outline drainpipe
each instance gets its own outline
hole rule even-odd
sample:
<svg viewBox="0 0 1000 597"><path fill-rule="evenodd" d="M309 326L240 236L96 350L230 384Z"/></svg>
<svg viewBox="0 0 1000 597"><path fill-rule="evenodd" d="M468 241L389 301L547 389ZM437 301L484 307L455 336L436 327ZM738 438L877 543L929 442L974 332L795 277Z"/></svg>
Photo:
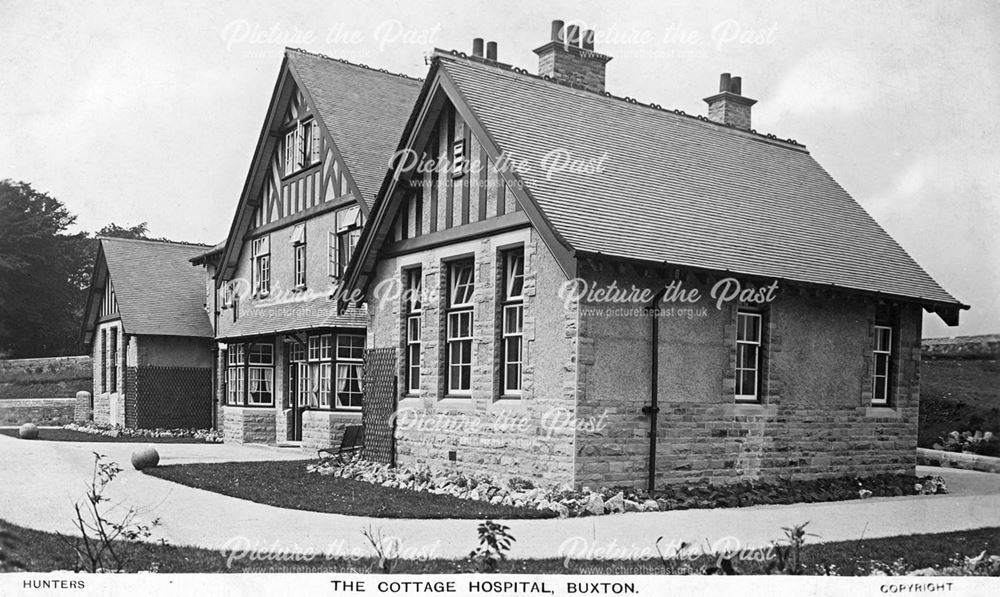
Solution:
<svg viewBox="0 0 1000 597"><path fill-rule="evenodd" d="M655 489L656 471L657 425L657 418L659 410L658 404L659 334L659 304L666 292L665 286L652 299L649 305L651 313L650 319L651 323L651 342L650 357L651 385L650 404L642 409L643 414L650 416L650 431L648 483L648 489L651 493Z"/></svg>

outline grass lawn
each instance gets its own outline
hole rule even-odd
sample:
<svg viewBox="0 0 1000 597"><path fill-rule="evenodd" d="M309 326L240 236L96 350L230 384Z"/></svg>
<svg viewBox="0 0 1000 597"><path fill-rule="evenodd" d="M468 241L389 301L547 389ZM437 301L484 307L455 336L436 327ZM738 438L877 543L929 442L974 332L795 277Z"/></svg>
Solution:
<svg viewBox="0 0 1000 597"><path fill-rule="evenodd" d="M365 482L305 472L305 467L310 461L267 461L176 465L146 469L148 474L189 486L272 506L301 510L385 518L527 519L556 517L555 512L495 505L480 500L466 500L447 495L440 495L403 489L378 486Z"/></svg>
<svg viewBox="0 0 1000 597"><path fill-rule="evenodd" d="M925 358L921 365L920 403L918 444L922 447L931 447L938 437L954 431L1000 431L1000 364L997 360L974 359L935 359Z"/></svg>
<svg viewBox="0 0 1000 597"><path fill-rule="evenodd" d="M811 571L822 565L834 565L841 575L868 574L871 569L871 560L888 564L901 559L905 570L944 565L955 555L974 556L985 550L992 554L1000 553L1000 527L976 530L823 544L806 545L802 555L805 568ZM326 559L319 557L309 562L235 561L231 569L226 566L227 553L197 548L142 544L125 548L131 550L133 563L127 571L154 570L171 573L276 572L377 572L377 561L374 557L354 559ZM75 569L75 555L55 534L22 528L0 520L0 528L10 531L16 537L12 554L28 571L39 572ZM571 562L567 569L562 558L539 560L510 560L500 564L500 573L568 574L664 574L662 565L658 560L635 561L580 560ZM422 561L410 560L398 561L392 572L404 574L455 573L472 571L472 566L465 560L432 559ZM737 563L737 569L744 573L754 573L754 567Z"/></svg>
<svg viewBox="0 0 1000 597"><path fill-rule="evenodd" d="M68 429L54 428L50 429L39 428L39 437L35 440L21 440L25 441L57 441L80 442L127 443L207 443L203 440L187 437L112 437L104 435L86 433ZM0 430L0 434L18 439L18 428L4 428Z"/></svg>

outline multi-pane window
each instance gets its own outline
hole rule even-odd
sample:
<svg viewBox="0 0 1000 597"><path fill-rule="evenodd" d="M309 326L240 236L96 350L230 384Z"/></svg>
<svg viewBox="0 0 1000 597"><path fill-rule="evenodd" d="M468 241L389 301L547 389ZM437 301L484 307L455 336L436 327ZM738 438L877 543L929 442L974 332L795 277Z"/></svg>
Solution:
<svg viewBox="0 0 1000 597"><path fill-rule="evenodd" d="M244 387L245 351L245 345L241 344L230 344L227 353L226 386L227 404L232 405L243 405Z"/></svg>
<svg viewBox="0 0 1000 597"><path fill-rule="evenodd" d="M292 173L297 169L298 165L296 158L296 150L298 143L299 129L297 127L285 134L285 165L284 174L287 175Z"/></svg>
<svg viewBox="0 0 1000 597"><path fill-rule="evenodd" d="M226 403L230 405L269 406L274 405L274 344L262 343L254 343L244 344L240 343L228 345L226 375Z"/></svg>
<svg viewBox="0 0 1000 597"><path fill-rule="evenodd" d="M334 231L328 231L328 276L335 278L340 276L338 258L338 234Z"/></svg>
<svg viewBox="0 0 1000 597"><path fill-rule="evenodd" d="M365 339L363 335L339 334L337 338L336 355L336 385L337 407L345 409L361 409L363 395L362 374L364 347Z"/></svg>
<svg viewBox="0 0 1000 597"><path fill-rule="evenodd" d="M262 296L269 294L270 288L270 249L269 236L263 236L252 241L252 264L253 291L255 295Z"/></svg>
<svg viewBox="0 0 1000 597"><path fill-rule="evenodd" d="M107 353L108 349L107 340L107 329L101 329L99 349L100 351L100 365L101 387L101 392L103 393L107 391L108 382L107 371Z"/></svg>
<svg viewBox="0 0 1000 597"><path fill-rule="evenodd" d="M248 360L248 389L247 404L255 406L266 406L273 405L274 393L274 344L255 343L250 345Z"/></svg>
<svg viewBox="0 0 1000 597"><path fill-rule="evenodd" d="M874 329L875 333L875 344L873 352L873 362L874 366L872 404L889 404L890 389L892 349L892 327L876 325Z"/></svg>
<svg viewBox="0 0 1000 597"><path fill-rule="evenodd" d="M308 339L308 405L326 408L330 407L330 393L331 389L330 380L331 367L330 363L332 336L327 334L317 336L313 336Z"/></svg>
<svg viewBox="0 0 1000 597"><path fill-rule="evenodd" d="M522 386L523 354L523 298L524 264L523 249L503 253L503 282L501 308L501 367L500 371L501 387L501 394L505 396L520 396Z"/></svg>
<svg viewBox="0 0 1000 597"><path fill-rule="evenodd" d="M293 285L297 288L304 288L306 285L306 234L305 223L294 226L292 234L291 243L293 246Z"/></svg>
<svg viewBox="0 0 1000 597"><path fill-rule="evenodd" d="M446 334L446 385L448 394L467 395L471 393L472 356L473 342L473 320L474 268L472 260L464 260L448 264L448 284Z"/></svg>
<svg viewBox="0 0 1000 597"><path fill-rule="evenodd" d="M759 401L760 377L760 366L762 342L761 338L762 320L762 314L740 310L737 315L736 360L736 380L735 393L737 401Z"/></svg>
<svg viewBox="0 0 1000 597"><path fill-rule="evenodd" d="M406 286L404 298L405 312L405 359L406 393L410 394L415 393L419 390L420 382L421 353L422 283L422 268L416 267L405 271Z"/></svg>
<svg viewBox="0 0 1000 597"><path fill-rule="evenodd" d="M118 392L118 327L111 327L109 330L109 343L108 366L107 376L108 378L108 391L113 392Z"/></svg>
<svg viewBox="0 0 1000 597"><path fill-rule="evenodd" d="M285 134L284 152L285 162L284 174L289 175L300 169L319 162L320 158L320 128L318 122L314 120L297 123L296 127Z"/></svg>
<svg viewBox="0 0 1000 597"><path fill-rule="evenodd" d="M330 276L343 277L346 268L360 238L362 222L362 216L358 207L354 206L336 212L336 230L335 237L330 239L329 253L330 257Z"/></svg>

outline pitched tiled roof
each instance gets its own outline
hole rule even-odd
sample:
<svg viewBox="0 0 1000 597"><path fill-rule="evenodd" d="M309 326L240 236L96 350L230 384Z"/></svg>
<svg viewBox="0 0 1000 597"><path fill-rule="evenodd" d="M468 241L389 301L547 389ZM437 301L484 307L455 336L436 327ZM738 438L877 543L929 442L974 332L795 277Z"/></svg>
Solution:
<svg viewBox="0 0 1000 597"><path fill-rule="evenodd" d="M388 169L389 160L397 144L421 87L422 81L297 50L288 50L286 54L293 71L313 100L323 122L330 132L365 202L371 206Z"/></svg>
<svg viewBox="0 0 1000 597"><path fill-rule="evenodd" d="M957 305L957 301L937 284L801 146L769 140L758 135L664 110L569 87L505 68L440 56L440 70L452 81L499 150L515 160L526 160L530 170L517 172L554 231L577 251L876 292ZM595 160L603 166L600 173L547 172L540 166L547 153L564 150L581 160Z"/></svg>
<svg viewBox="0 0 1000 597"><path fill-rule="evenodd" d="M101 246L115 292L125 333L138 334L205 337L209 339L213 335L208 313L204 309L206 294L206 281L203 270L192 266L189 260L205 251L208 246L155 241L109 238L100 238Z"/></svg>
<svg viewBox="0 0 1000 597"><path fill-rule="evenodd" d="M366 327L367 315L365 311L357 308L349 308L341 315L337 315L337 302L325 296L320 296L306 301L263 304L245 303L240 306L240 314L237 321L223 330L219 337L231 338L266 335L282 332L338 327ZM231 311L225 311L223 316L231 317Z"/></svg>

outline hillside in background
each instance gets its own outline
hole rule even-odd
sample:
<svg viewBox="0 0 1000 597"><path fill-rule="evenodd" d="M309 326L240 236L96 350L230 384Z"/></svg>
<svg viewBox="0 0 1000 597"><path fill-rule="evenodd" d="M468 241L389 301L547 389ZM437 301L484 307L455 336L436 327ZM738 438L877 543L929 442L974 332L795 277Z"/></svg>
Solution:
<svg viewBox="0 0 1000 597"><path fill-rule="evenodd" d="M921 371L921 388L918 444L922 447L931 447L937 438L953 431L984 431L1000 432L1000 366L996 360L1000 349L1000 335L966 337L923 340L923 361Z"/></svg>

